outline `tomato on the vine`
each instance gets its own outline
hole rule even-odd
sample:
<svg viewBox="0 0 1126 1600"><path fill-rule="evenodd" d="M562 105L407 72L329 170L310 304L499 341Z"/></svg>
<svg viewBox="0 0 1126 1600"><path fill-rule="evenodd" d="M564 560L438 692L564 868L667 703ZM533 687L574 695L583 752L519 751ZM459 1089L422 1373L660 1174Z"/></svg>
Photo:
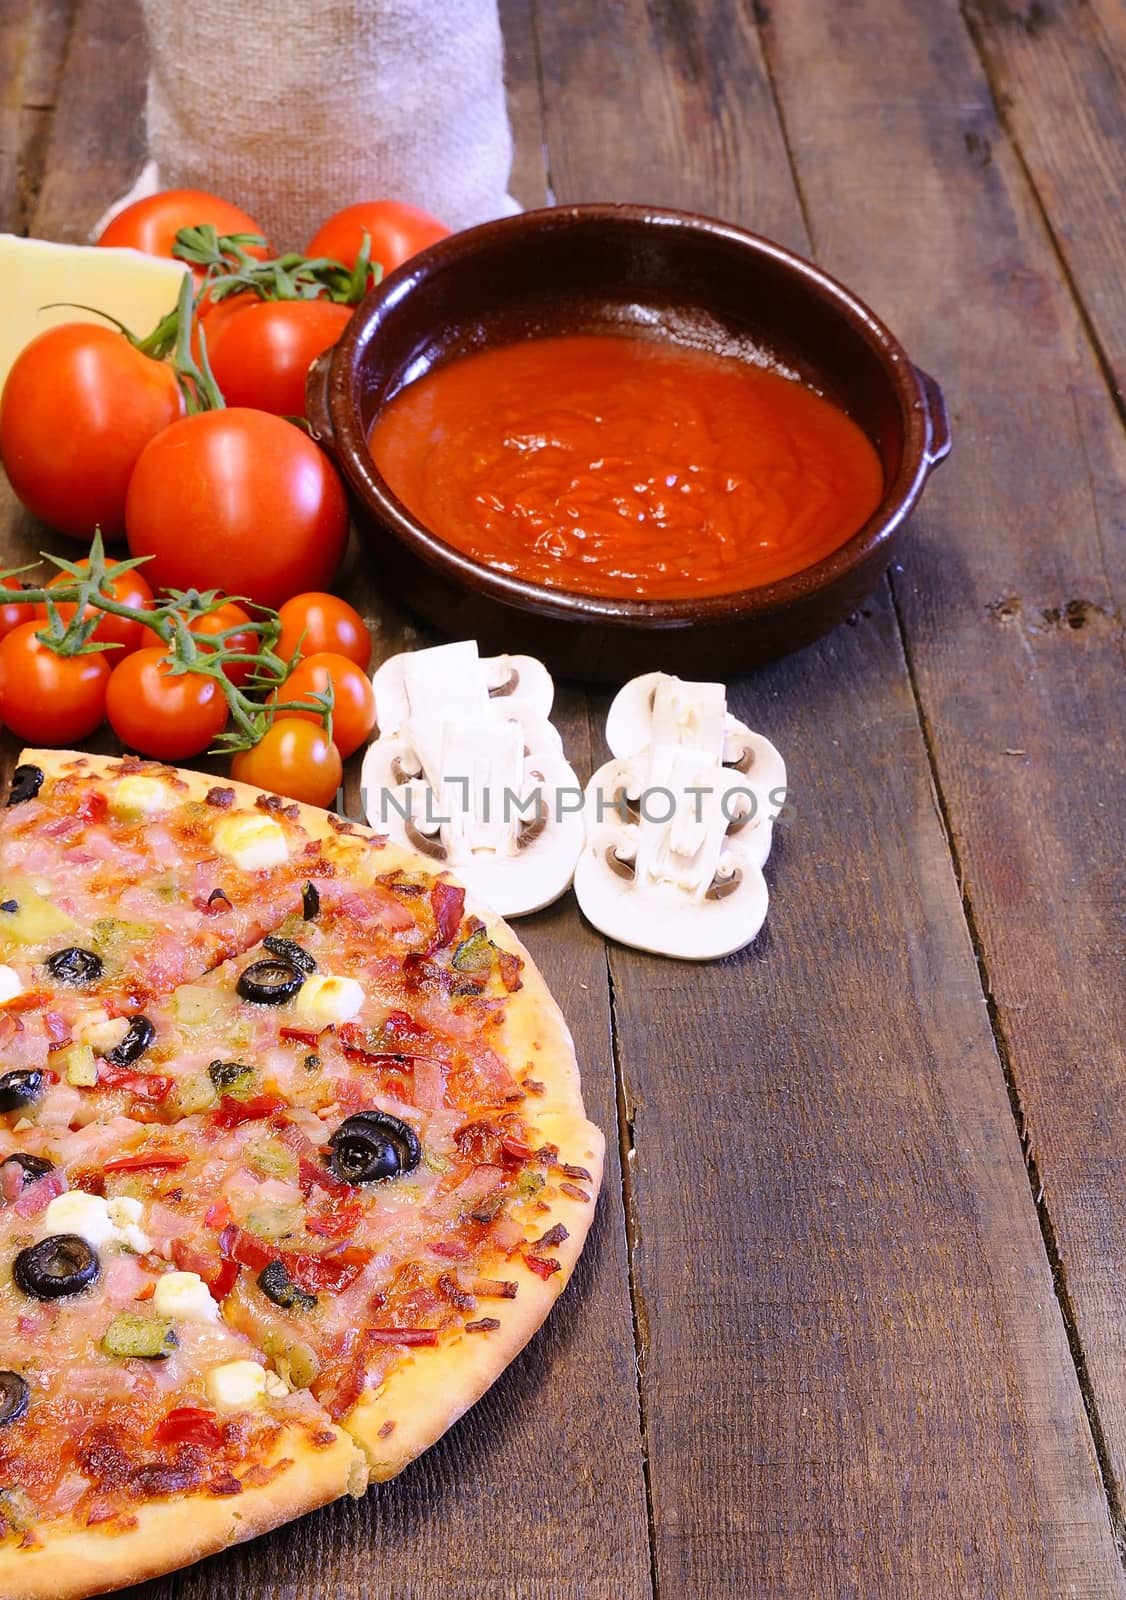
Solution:
<svg viewBox="0 0 1126 1600"><path fill-rule="evenodd" d="M282 627L276 651L285 661L291 660L299 648L303 656L329 652L347 657L363 669L369 665L372 647L370 634L359 613L345 601L329 593L311 592L296 595L281 605L279 611Z"/></svg>
<svg viewBox="0 0 1126 1600"><path fill-rule="evenodd" d="M385 199L351 204L326 220L311 239L305 253L310 257L331 257L352 268L361 249L365 230L370 238L370 256L373 263L379 263L386 275L427 246L449 235L451 230L436 218L419 208L400 201Z"/></svg>
<svg viewBox="0 0 1126 1600"><path fill-rule="evenodd" d="M304 432L283 419L258 410L231 408L186 417L150 441L138 460L130 482L126 507L126 531L131 552L154 557L146 571L154 585L169 588L219 588L274 607L299 590L323 585L335 574L347 537L347 507L341 482L332 464Z"/></svg>
<svg viewBox="0 0 1126 1600"><path fill-rule="evenodd" d="M189 632L207 642L230 629L249 624L251 620L246 610L238 604L229 601L213 611L200 614L188 623ZM258 634L247 625L246 631L233 633L224 642L223 648L239 653L256 653L261 643ZM245 683L253 669L253 664L248 662L229 662L222 668L230 683L241 685Z"/></svg>
<svg viewBox="0 0 1126 1600"><path fill-rule="evenodd" d="M109 653L110 667L153 637L143 623L109 613L100 613L101 618L91 637L93 642L120 646ZM153 605L153 592L139 570L130 569L107 581L104 587L112 599L136 612L144 611ZM77 610L75 602L62 602L55 606L64 625L69 625ZM50 589L73 584L75 580L67 572L60 572L45 586ZM35 616L46 619L48 610L43 602L35 606ZM89 566L88 558L82 558L77 565L85 569ZM89 606L86 614L96 611L97 607Z"/></svg>
<svg viewBox="0 0 1126 1600"><path fill-rule="evenodd" d="M245 211L220 197L196 189L173 189L140 199L127 206L109 222L96 241L98 246L134 248L150 255L172 257L176 233L183 228L211 224L219 235L252 234L262 236L263 230ZM269 253L267 247L250 247L246 252L264 259Z"/></svg>
<svg viewBox="0 0 1126 1600"><path fill-rule="evenodd" d="M19 595L18 580L8 580L0 581L0 641L21 624L35 619L36 609L32 604L14 597Z"/></svg>
<svg viewBox="0 0 1126 1600"><path fill-rule="evenodd" d="M26 507L52 527L74 538L89 541L98 526L107 540L124 532L126 495L133 470L146 444L182 414L182 399L171 366L141 354L119 331L95 325L66 323L44 331L23 349L12 365L0 399L0 455L16 495Z"/></svg>
<svg viewBox="0 0 1126 1600"><path fill-rule="evenodd" d="M135 651L112 670L106 694L106 715L121 743L145 756L163 760L177 760L195 756L207 749L227 725L228 707L223 691L216 677L196 672L173 673L164 647L159 645Z"/></svg>
<svg viewBox="0 0 1126 1600"><path fill-rule="evenodd" d="M280 688L271 693L271 702L309 701L314 694L324 692L331 682L334 694L332 721L332 738L342 758L347 758L368 738L375 724L376 706L373 686L362 668L345 656L325 652L304 657ZM284 714L320 723L320 713L311 709L308 713L288 711Z"/></svg>
<svg viewBox="0 0 1126 1600"><path fill-rule="evenodd" d="M36 637L41 623L32 620L17 627L0 641L0 718L21 740L55 746L69 746L91 734L104 719L110 668L104 652L61 657Z"/></svg>
<svg viewBox="0 0 1126 1600"><path fill-rule="evenodd" d="M288 715L278 717L258 744L237 754L232 761L231 776L237 781L276 792L288 798L319 807L327 807L334 799L342 779L342 764L339 752L319 725Z"/></svg>
<svg viewBox="0 0 1126 1600"><path fill-rule="evenodd" d="M260 301L225 319L214 335L211 328L221 307L208 320L206 332L212 372L228 405L258 408L282 416L305 416L305 380L312 361L338 341L352 314L351 308L323 300Z"/></svg>

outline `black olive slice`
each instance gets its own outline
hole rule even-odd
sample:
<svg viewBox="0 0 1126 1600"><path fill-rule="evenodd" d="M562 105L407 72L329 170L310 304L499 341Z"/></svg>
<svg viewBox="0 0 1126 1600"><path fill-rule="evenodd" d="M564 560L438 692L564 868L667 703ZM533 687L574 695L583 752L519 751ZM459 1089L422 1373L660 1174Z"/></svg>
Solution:
<svg viewBox="0 0 1126 1600"><path fill-rule="evenodd" d="M257 1282L265 1295L274 1303L283 1308L301 1310L311 1310L318 1304L317 1296L309 1293L293 1282L281 1260L276 1260L268 1263L258 1275Z"/></svg>
<svg viewBox="0 0 1126 1600"><path fill-rule="evenodd" d="M19 909L19 905L17 900L13 898L0 902L0 911L8 913L16 913Z"/></svg>
<svg viewBox="0 0 1126 1600"><path fill-rule="evenodd" d="M27 1413L30 1400L30 1390L26 1381L21 1375L10 1370L2 1370L0 1374L0 1426L15 1422Z"/></svg>
<svg viewBox="0 0 1126 1600"><path fill-rule="evenodd" d="M417 1135L410 1125L389 1114L377 1111L353 1114L340 1124L331 1137L329 1163L331 1170L344 1182L356 1185L396 1178L415 1169L422 1159L422 1149Z"/></svg>
<svg viewBox="0 0 1126 1600"><path fill-rule="evenodd" d="M85 1239L73 1234L52 1235L38 1243L21 1250L15 1258L13 1274L16 1285L30 1297L46 1300L69 1296L84 1289L96 1281L100 1272L99 1257Z"/></svg>
<svg viewBox="0 0 1126 1600"><path fill-rule="evenodd" d="M0 1113L12 1111L32 1106L43 1094L45 1087L43 1071L34 1069L16 1069L0 1075Z"/></svg>
<svg viewBox="0 0 1126 1600"><path fill-rule="evenodd" d="M229 898L221 887L216 887L209 895L206 902L206 906L210 908L221 903L225 904L228 908L232 908L232 903Z"/></svg>
<svg viewBox="0 0 1126 1600"><path fill-rule="evenodd" d="M302 910L303 920L309 921L316 917L320 910L320 895L316 887L310 880L304 884L302 891Z"/></svg>
<svg viewBox="0 0 1126 1600"><path fill-rule="evenodd" d="M289 962L305 973L315 972L317 965L315 958L293 940L275 935L268 935L263 940L264 947L274 955Z"/></svg>
<svg viewBox="0 0 1126 1600"><path fill-rule="evenodd" d="M128 1029L121 1041L106 1054L105 1060L112 1065L123 1067L130 1065L140 1058L152 1043L156 1036L156 1030L152 1022L142 1014L138 1014L131 1021Z"/></svg>
<svg viewBox="0 0 1126 1600"><path fill-rule="evenodd" d="M95 952L79 947L68 947L53 953L47 958L46 965L49 972L56 981L73 986L81 987L96 980L103 974L103 962Z"/></svg>
<svg viewBox="0 0 1126 1600"><path fill-rule="evenodd" d="M20 1167L25 1175L25 1182L34 1181L54 1170L54 1164L47 1159L22 1152L15 1152L0 1162L0 1171L10 1165Z"/></svg>
<svg viewBox="0 0 1126 1600"><path fill-rule="evenodd" d="M305 975L292 961L279 957L256 961L244 969L237 982L236 990L243 999L260 1004L276 1005L286 1002L298 993L305 980Z"/></svg>
<svg viewBox="0 0 1126 1600"><path fill-rule="evenodd" d="M41 768L32 764L20 764L14 769L7 805L11 806L22 803L37 796L45 779L45 774Z"/></svg>

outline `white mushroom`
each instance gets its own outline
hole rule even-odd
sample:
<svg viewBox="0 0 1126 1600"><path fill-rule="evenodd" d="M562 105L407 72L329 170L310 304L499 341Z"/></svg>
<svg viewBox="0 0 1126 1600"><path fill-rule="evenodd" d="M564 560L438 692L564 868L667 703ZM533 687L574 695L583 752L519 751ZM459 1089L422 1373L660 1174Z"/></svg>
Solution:
<svg viewBox="0 0 1126 1600"><path fill-rule="evenodd" d="M568 888L582 843L579 784L563 755L560 737L547 719L554 696L553 682L540 662L520 655L481 660L473 640L393 657L379 668L373 678L380 738L367 750L362 773L365 810L372 827L448 866L487 903L506 916L521 916L550 903Z"/></svg>
<svg viewBox="0 0 1126 1600"><path fill-rule="evenodd" d="M785 766L773 745L728 714L722 685L689 683L657 672L628 683L612 703L606 735L615 757L597 772L588 787L584 808L586 843L575 874L575 893L587 918L606 935L633 946L686 959L711 959L740 948L756 935L766 915L768 896L761 869L771 846L772 821L785 799Z"/></svg>

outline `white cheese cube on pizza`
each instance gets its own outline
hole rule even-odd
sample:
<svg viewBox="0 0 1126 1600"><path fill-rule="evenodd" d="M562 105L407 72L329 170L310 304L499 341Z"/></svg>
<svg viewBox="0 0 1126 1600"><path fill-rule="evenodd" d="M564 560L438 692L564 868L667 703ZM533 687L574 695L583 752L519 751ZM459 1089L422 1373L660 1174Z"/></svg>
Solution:
<svg viewBox="0 0 1126 1600"><path fill-rule="evenodd" d="M110 809L116 816L125 817L135 814L146 817L154 817L170 809L176 798L168 784L158 778L138 774L121 778L114 786L110 796Z"/></svg>
<svg viewBox="0 0 1126 1600"><path fill-rule="evenodd" d="M17 997L23 990L23 983L15 969L6 964L0 964L0 1006Z"/></svg>
<svg viewBox="0 0 1126 1600"><path fill-rule="evenodd" d="M76 1041L87 1046L97 1055L104 1056L122 1041L129 1029L129 1020L124 1017L110 1018L102 1008L95 1008L80 1014L75 1020L73 1035Z"/></svg>
<svg viewBox="0 0 1126 1600"><path fill-rule="evenodd" d="M207 1374L206 1389L208 1397L217 1408L237 1410L250 1408L259 1404L268 1396L280 1398L289 1393L288 1388L278 1376L252 1360L240 1359L214 1368Z"/></svg>
<svg viewBox="0 0 1126 1600"><path fill-rule="evenodd" d="M235 815L221 820L215 828L211 839L215 848L241 870L249 872L261 871L285 863L289 854L285 831L274 819L265 816Z"/></svg>
<svg viewBox="0 0 1126 1600"><path fill-rule="evenodd" d="M142 1202L130 1197L121 1197L110 1200L73 1189L53 1198L42 1215L45 1236L66 1233L76 1234L96 1249L114 1245L122 1246L139 1254L147 1252L152 1244L139 1225L143 1214Z"/></svg>
<svg viewBox="0 0 1126 1600"><path fill-rule="evenodd" d="M355 1017L362 1007L365 997L362 985L354 978L329 975L310 974L306 979L294 1001L294 1007L299 1015L321 1028L348 1021Z"/></svg>
<svg viewBox="0 0 1126 1600"><path fill-rule="evenodd" d="M143 1204L133 1197L118 1197L107 1202L107 1214L114 1227L115 1236L110 1242L119 1243L140 1255L152 1248L151 1242L139 1225L143 1214Z"/></svg>
<svg viewBox="0 0 1126 1600"><path fill-rule="evenodd" d="M153 1308L158 1316L183 1320L218 1321L219 1308L203 1280L195 1272L173 1271L163 1275L156 1281L153 1297Z"/></svg>

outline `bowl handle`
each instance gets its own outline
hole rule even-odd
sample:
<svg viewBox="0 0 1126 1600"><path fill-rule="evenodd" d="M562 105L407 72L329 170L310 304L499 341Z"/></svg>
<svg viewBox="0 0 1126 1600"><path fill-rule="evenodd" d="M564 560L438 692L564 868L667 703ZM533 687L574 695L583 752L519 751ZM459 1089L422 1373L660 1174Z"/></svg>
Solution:
<svg viewBox="0 0 1126 1600"><path fill-rule="evenodd" d="M328 388L331 362L334 351L333 347L329 347L316 358L310 366L306 381L306 414L314 440L332 456L336 456L336 441L330 413Z"/></svg>
<svg viewBox="0 0 1126 1600"><path fill-rule="evenodd" d="M948 412L942 389L936 381L920 368L915 367L915 373L923 393L923 407L929 423L929 437L925 452L928 466L933 467L943 461L950 452L952 440Z"/></svg>

